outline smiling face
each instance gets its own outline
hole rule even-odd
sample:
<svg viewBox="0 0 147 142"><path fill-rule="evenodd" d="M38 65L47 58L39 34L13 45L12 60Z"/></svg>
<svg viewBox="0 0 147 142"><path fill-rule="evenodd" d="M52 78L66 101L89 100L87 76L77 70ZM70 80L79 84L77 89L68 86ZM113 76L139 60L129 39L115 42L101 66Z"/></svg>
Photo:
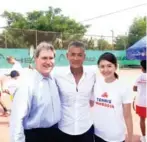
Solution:
<svg viewBox="0 0 147 142"><path fill-rule="evenodd" d="M69 62L71 67L74 68L78 68L82 67L83 63L85 59L85 53L83 48L74 46L71 46L68 51L67 54L67 58Z"/></svg>
<svg viewBox="0 0 147 142"><path fill-rule="evenodd" d="M54 66L55 60L54 56L54 52L52 50L48 50L44 49L45 50L41 50L38 57L35 58L36 68L43 76L48 76L49 74L52 70Z"/></svg>
<svg viewBox="0 0 147 142"><path fill-rule="evenodd" d="M114 75L117 68L118 67L114 66L116 65L106 60L102 60L100 61L98 66L101 74L102 74L106 81L107 80L111 80L116 77L114 76L116 75Z"/></svg>

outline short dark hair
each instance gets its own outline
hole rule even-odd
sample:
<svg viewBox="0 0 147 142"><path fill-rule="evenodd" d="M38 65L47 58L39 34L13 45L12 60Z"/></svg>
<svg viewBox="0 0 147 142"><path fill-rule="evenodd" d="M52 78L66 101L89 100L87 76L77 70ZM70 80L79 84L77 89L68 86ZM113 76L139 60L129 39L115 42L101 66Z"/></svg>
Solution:
<svg viewBox="0 0 147 142"><path fill-rule="evenodd" d="M146 71L146 60L142 60L140 63L141 67Z"/></svg>
<svg viewBox="0 0 147 142"><path fill-rule="evenodd" d="M115 65L116 69L117 67L117 59L114 54L113 54L109 52L106 52L100 56L97 62L98 66L102 60L106 60L110 62ZM119 78L118 74L116 73L114 73L115 78Z"/></svg>
<svg viewBox="0 0 147 142"><path fill-rule="evenodd" d="M19 76L20 76L19 72L15 70L13 70L13 72L12 70L10 74L11 78L13 78Z"/></svg>
<svg viewBox="0 0 147 142"><path fill-rule="evenodd" d="M73 41L69 43L68 48L68 49L73 46L76 47L78 47L79 49L79 47L83 49L85 52L85 48L86 48L84 43L80 41Z"/></svg>

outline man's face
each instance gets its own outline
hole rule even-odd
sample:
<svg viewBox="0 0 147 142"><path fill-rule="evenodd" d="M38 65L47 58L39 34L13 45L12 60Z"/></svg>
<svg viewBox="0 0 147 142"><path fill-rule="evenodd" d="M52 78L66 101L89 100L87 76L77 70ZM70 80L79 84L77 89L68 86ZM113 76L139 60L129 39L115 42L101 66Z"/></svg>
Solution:
<svg viewBox="0 0 147 142"><path fill-rule="evenodd" d="M85 54L84 49L83 49L79 47L71 46L73 47L70 47L67 53L67 58L69 61L70 66L73 68L78 68L82 67L83 63L85 59Z"/></svg>
<svg viewBox="0 0 147 142"><path fill-rule="evenodd" d="M44 76L48 76L49 74L52 70L54 66L55 61L54 56L54 52L51 50L42 50L39 55L35 60L36 65L36 69Z"/></svg>

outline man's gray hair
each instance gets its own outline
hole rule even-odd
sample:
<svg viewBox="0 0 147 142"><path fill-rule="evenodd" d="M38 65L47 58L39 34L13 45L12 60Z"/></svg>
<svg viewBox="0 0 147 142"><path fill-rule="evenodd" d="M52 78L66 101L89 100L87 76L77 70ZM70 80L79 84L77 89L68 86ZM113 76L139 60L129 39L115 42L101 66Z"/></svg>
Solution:
<svg viewBox="0 0 147 142"><path fill-rule="evenodd" d="M44 50L49 50L53 51L54 55L55 58L55 50L52 44L51 44L47 42L44 41L42 42L37 46L34 57L37 58L38 58L41 51Z"/></svg>
<svg viewBox="0 0 147 142"><path fill-rule="evenodd" d="M68 50L73 46L79 48L81 48L85 51L86 48L84 43L79 41L73 41L71 42L70 42L68 46Z"/></svg>

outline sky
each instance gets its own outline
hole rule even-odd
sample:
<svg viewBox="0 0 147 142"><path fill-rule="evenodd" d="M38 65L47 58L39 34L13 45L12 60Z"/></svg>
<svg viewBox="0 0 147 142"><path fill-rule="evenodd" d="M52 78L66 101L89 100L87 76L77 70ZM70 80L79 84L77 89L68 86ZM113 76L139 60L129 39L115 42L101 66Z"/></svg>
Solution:
<svg viewBox="0 0 147 142"><path fill-rule="evenodd" d="M111 15L102 18L98 18L96 19L81 23L84 24L90 24L91 26L88 30L86 34L89 35L99 35L112 36L112 30L114 35L114 36L127 34L128 30L130 26L133 22L133 19L138 16L143 16L147 15L147 1L145 0L4 0L0 5L0 14L2 14L4 10L8 10L9 11L25 13L26 12L36 10L47 10L49 6L51 6L55 8L61 8L64 15L74 19L78 22L101 15L113 12L115 11L142 4L146 4L145 6L139 7L132 9L119 13ZM2 27L6 25L6 23L5 19L0 18L0 27Z"/></svg>

